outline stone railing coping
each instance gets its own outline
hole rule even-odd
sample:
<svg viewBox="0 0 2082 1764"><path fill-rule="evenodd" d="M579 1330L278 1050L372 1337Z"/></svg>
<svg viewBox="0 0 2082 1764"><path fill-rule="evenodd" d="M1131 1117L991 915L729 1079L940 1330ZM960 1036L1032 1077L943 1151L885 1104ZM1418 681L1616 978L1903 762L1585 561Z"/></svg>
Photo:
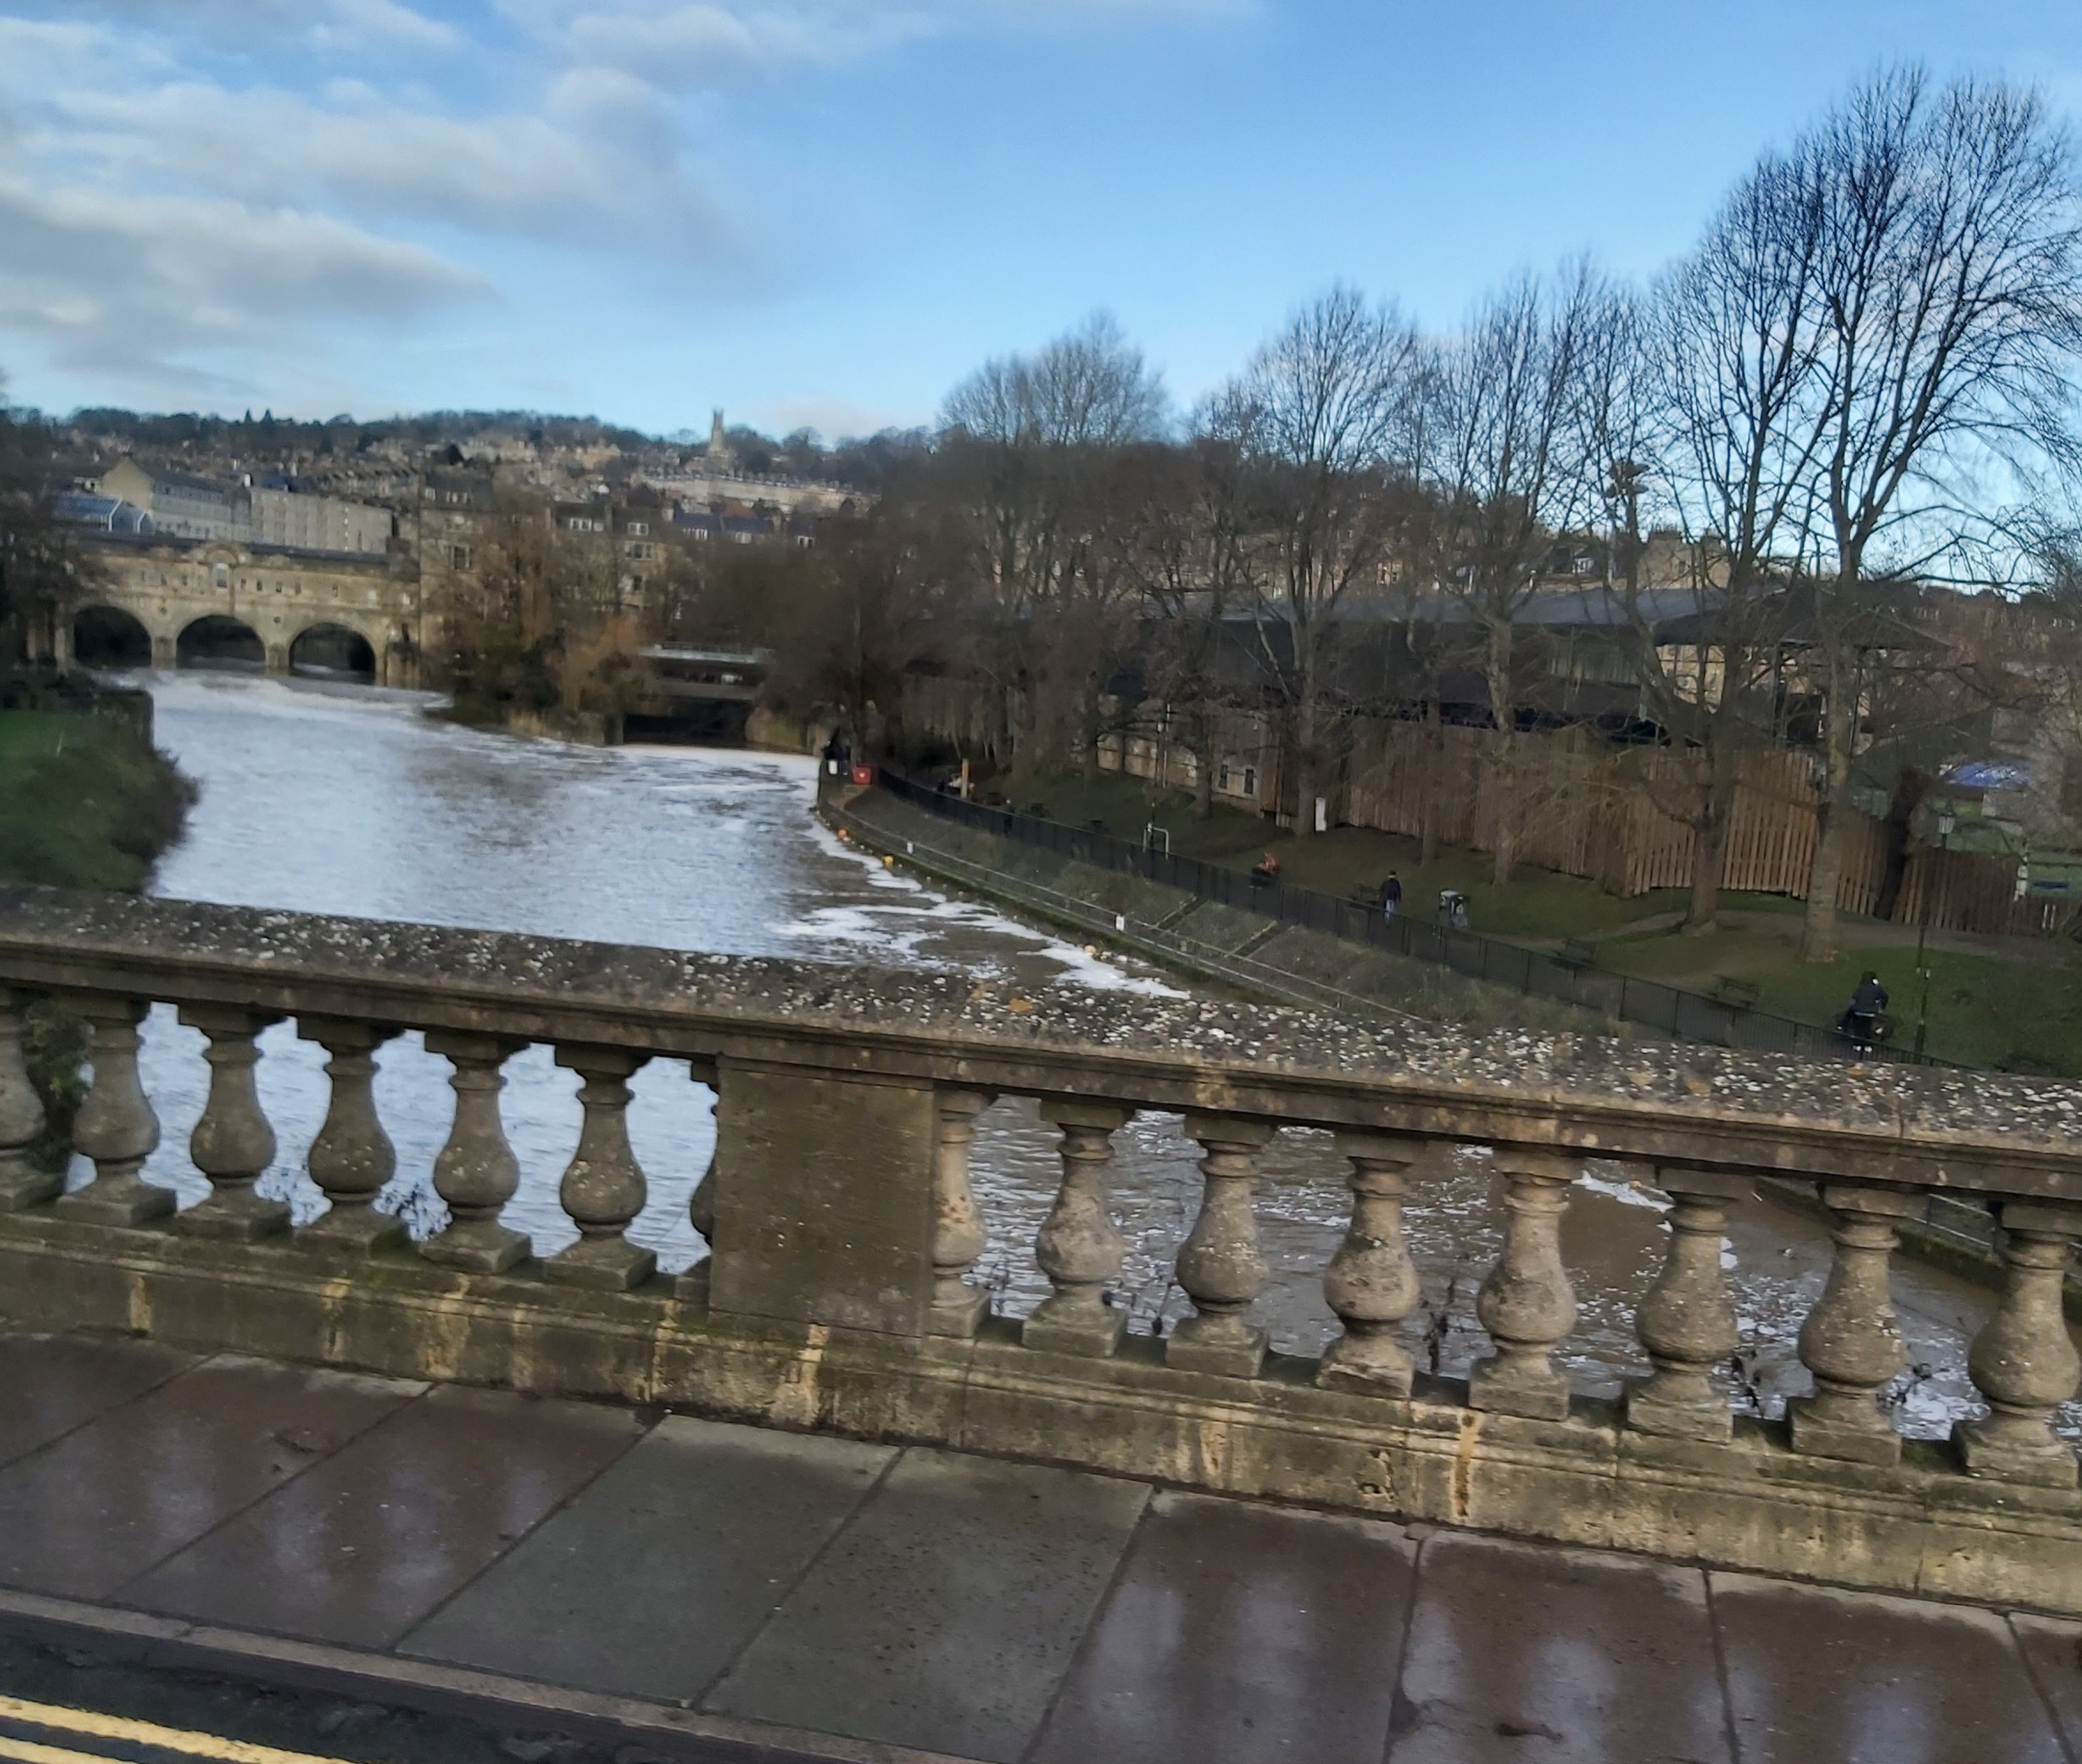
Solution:
<svg viewBox="0 0 2082 1764"><path fill-rule="evenodd" d="M688 1056L803 1057L978 1086L1128 1099L1159 1108L1232 1109L1305 1122L1575 1148L1611 1156L2082 1199L2082 1084L2010 1076L1810 1061L1621 1038L1365 1025L1304 1011L1068 986L1028 991L956 973L817 964L119 895L0 886L0 984L29 990L126 991L175 1002L212 1000L547 1040L598 1040Z"/></svg>

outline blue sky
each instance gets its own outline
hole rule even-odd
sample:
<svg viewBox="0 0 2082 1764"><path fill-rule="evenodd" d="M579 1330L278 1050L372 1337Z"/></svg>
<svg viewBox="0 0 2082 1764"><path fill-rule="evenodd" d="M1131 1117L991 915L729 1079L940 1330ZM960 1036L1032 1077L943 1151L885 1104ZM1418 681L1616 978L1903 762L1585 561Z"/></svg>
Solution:
<svg viewBox="0 0 2082 1764"><path fill-rule="evenodd" d="M774 431L807 423L829 436L929 420L946 388L986 355L1039 343L1097 307L1111 308L1187 401L1233 372L1289 306L1335 279L1398 298L1427 324L1449 326L1482 286L1587 249L1619 271L1646 274L1686 246L1718 195L1764 144L1784 139L1852 78L1890 56L2038 82L2068 117L2082 117L2082 6L2074 0L1732 5L1292 0L0 0L0 360L12 401L61 410L86 403L326 415L512 406L593 414L655 431L705 427L711 405Z"/></svg>

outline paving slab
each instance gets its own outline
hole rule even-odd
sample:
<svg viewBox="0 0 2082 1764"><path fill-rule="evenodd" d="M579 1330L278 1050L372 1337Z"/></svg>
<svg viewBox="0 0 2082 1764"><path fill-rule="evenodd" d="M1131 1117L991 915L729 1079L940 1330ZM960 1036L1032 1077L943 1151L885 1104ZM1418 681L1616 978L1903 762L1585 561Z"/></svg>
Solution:
<svg viewBox="0 0 2082 1764"><path fill-rule="evenodd" d="M0 1471L0 1584L74 1598L100 1598L326 1458L424 1391L423 1383L297 1368L226 1356L210 1358Z"/></svg>
<svg viewBox="0 0 2082 1764"><path fill-rule="evenodd" d="M2069 1764L2046 1707L2004 1619L1983 1610L1794 1585L1718 1571L1709 1575L1714 1615L1725 1658L1730 1704L1743 1764Z"/></svg>
<svg viewBox="0 0 2082 1764"><path fill-rule="evenodd" d="M436 1389L371 1428L330 1458L120 1590L122 1602L218 1623L361 1647L385 1647L473 1577L638 1442L644 1429L630 1411L451 1385Z"/></svg>
<svg viewBox="0 0 2082 1764"><path fill-rule="evenodd" d="M1703 1578L1698 1572L1637 1559L1465 1536L1434 1535L1424 1541L1389 1758L1393 1764L1611 1764L1634 1760L1733 1764Z"/></svg>
<svg viewBox="0 0 2082 1764"><path fill-rule="evenodd" d="M705 1703L710 1710L872 1741L1012 1764L1030 1744L1091 1619L1148 1497L1146 1486L1090 1474L916 1450L906 1451Z"/></svg>
<svg viewBox="0 0 2082 1764"><path fill-rule="evenodd" d="M145 1393L196 1363L197 1356L147 1341L61 1336L0 1335L0 1465L10 1463L106 1412Z"/></svg>
<svg viewBox="0 0 2082 1764"><path fill-rule="evenodd" d="M2047 1704L2071 1754L2082 1759L2082 1623L2012 1613L2009 1621L2030 1673Z"/></svg>
<svg viewBox="0 0 2082 1764"><path fill-rule="evenodd" d="M1275 1509L1194 1495L1158 1494L1136 1531L1125 1562L1031 1755L1038 1764L1380 1764L1386 1745L1417 1551L1401 1528L1352 1518Z"/></svg>
<svg viewBox="0 0 2082 1764"><path fill-rule="evenodd" d="M670 1417L601 1477L403 1640L402 1652L610 1693L673 1702L697 1699L772 1614L780 1600L865 1498L895 1455L895 1448Z"/></svg>

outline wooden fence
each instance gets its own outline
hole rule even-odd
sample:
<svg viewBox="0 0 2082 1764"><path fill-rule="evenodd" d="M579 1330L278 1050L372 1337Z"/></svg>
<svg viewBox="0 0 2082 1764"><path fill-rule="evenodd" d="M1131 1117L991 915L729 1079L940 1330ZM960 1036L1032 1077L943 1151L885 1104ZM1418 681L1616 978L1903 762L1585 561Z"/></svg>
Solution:
<svg viewBox="0 0 2082 1764"><path fill-rule="evenodd" d="M1427 825L1436 844L1494 852L1507 803L1514 810L1519 863L1595 880L1623 897L1692 886L1696 836L1682 817L1700 789L1696 759L1667 749L1615 748L1586 729L1512 735L1508 760L1499 762L1494 730L1400 720L1359 718L1352 724L1339 813L1347 823L1423 840ZM1727 890L1806 898L1822 797L1810 756L1780 748L1740 755L1722 881ZM2052 933L2073 920L2079 905L2019 895L2015 861L1911 846L1891 915L1895 922L1955 930L2000 934ZM1224 797L1257 801L1271 813L1286 801L1279 733L1269 718L1240 710L1225 714L1223 735L1235 768L1221 780ZM1888 830L1882 821L1852 809L1848 815L1837 903L1844 910L1869 916L1880 906L1888 862ZM906 681L905 720L959 739L975 739L982 720L974 687L966 681ZM1100 765L1190 789L1192 761L1176 742L1139 735L1102 742Z"/></svg>
<svg viewBox="0 0 2082 1764"><path fill-rule="evenodd" d="M1520 862L1594 879L1623 896L1692 886L1696 837L1682 816L1701 787L1696 760L1665 749L1615 750L1583 730L1512 736L1509 760L1499 764L1492 730L1385 721L1361 725L1351 750L1345 818L1351 823L1421 840L1429 816L1438 842L1494 852L1502 805L1515 803ZM1806 899L1818 832L1821 794L1808 756L1776 749L1741 755L1723 871L1725 888ZM1911 845L1891 919L1944 929L1999 934L2044 934L2060 930L2077 916L2078 904L2020 895L2017 861ZM1846 911L1870 915L1879 908L1888 865L1888 829L1878 819L1848 810L1837 903Z"/></svg>

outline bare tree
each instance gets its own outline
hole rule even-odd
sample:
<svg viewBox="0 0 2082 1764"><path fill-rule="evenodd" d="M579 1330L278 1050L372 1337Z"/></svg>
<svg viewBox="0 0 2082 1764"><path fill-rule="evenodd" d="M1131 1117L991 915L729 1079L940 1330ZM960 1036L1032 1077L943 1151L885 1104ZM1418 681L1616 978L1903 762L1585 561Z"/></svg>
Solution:
<svg viewBox="0 0 2082 1764"><path fill-rule="evenodd" d="M1997 82L1961 79L1935 91L1919 70L1885 72L1858 88L1796 148L1791 190L1820 212L1821 393L1815 403L1816 469L1829 580L1817 600L1815 667L1824 694L1823 767L1826 798L1808 891L1802 954L1824 961L1836 953L1839 886L1875 577L1907 575L1968 545L2005 495L2012 501L2078 463L2074 368L2082 356L2082 234L2067 139L2038 95Z"/></svg>
<svg viewBox="0 0 2082 1764"><path fill-rule="evenodd" d="M1015 750L1047 748L1044 730L1056 730L1054 758L1064 758L1063 731L1090 719L1089 635L1115 596L1115 584L1093 549L1108 466L1119 450L1162 433L1167 407L1161 378L1103 312L1031 356L1013 356L989 361L949 395L943 412L943 448L976 523L979 564L991 587L997 614L997 641L991 648L1002 698L1018 709L1009 717Z"/></svg>
<svg viewBox="0 0 2082 1764"><path fill-rule="evenodd" d="M1376 580L1390 508L1382 491L1391 479L1405 474L1422 360L1418 334L1393 307L1369 305L1356 291L1340 285L1298 309L1209 407L1205 430L1211 439L1233 446L1242 464L1250 537L1237 554L1253 602L1260 655L1284 710L1296 793L1295 832L1307 836L1329 774L1325 719L1327 650L1341 606L1355 587Z"/></svg>
<svg viewBox="0 0 2082 1764"><path fill-rule="evenodd" d="M1159 780L1168 769L1161 756L1172 742L1179 740L1193 760L1195 795L1200 818L1211 818L1227 696L1220 676L1228 613L1250 601L1249 566L1245 558L1241 463L1234 445L1207 432L1207 423L1196 415L1192 438L1181 446L1144 449L1136 482L1139 497L1129 566L1152 634L1144 657L1148 693L1159 706Z"/></svg>
<svg viewBox="0 0 2082 1764"><path fill-rule="evenodd" d="M1436 402L1431 419L1446 533L1443 591L1461 605L1481 639L1481 661L1494 729L1488 771L1498 805L1493 869L1498 883L1509 880L1515 863L1518 813L1514 798L1517 689L1515 650L1520 618L1537 589L1540 565L1557 532L1585 512L1578 417L1587 332L1599 287L1588 266L1578 266L1549 284L1528 274L1481 301L1463 333L1445 344L1435 380Z"/></svg>
<svg viewBox="0 0 2082 1764"><path fill-rule="evenodd" d="M1601 302L1587 343L1590 461L1600 478L1614 537L1611 554L1647 708L1684 756L1688 778L1677 802L1658 804L1694 831L1692 888L1684 928L1699 934L1715 929L1743 751L1762 746L1772 735L1776 706L1757 701L1779 668L1793 604L1788 593L1811 511L1816 436L1807 419L1819 369L1819 205L1801 199L1796 175L1782 161L1766 158L1722 205L1699 246L1663 277L1646 304L1615 291ZM1645 507L1672 522L1678 541L1673 580L1656 585L1685 592L1644 596Z"/></svg>

